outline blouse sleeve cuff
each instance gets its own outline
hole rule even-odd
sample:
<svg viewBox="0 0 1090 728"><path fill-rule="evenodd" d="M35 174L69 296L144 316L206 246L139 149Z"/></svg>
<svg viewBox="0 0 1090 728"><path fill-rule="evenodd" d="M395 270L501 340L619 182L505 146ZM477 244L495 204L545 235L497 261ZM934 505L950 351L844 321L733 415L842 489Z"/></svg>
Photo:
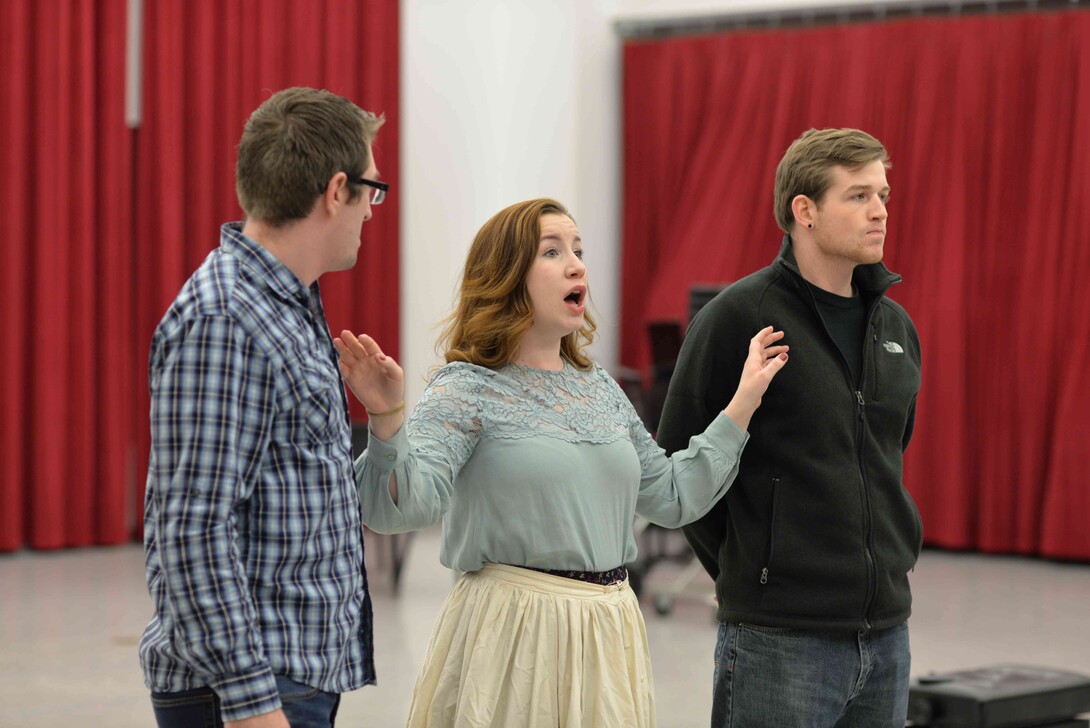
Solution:
<svg viewBox="0 0 1090 728"><path fill-rule="evenodd" d="M366 456L376 468L382 471L389 471L406 459L409 451L409 442L403 425L392 438L386 441L379 440L369 430L369 439Z"/></svg>
<svg viewBox="0 0 1090 728"><path fill-rule="evenodd" d="M712 442L726 453L738 455L748 441L750 435L738 426L727 414L721 411L705 431L705 436Z"/></svg>

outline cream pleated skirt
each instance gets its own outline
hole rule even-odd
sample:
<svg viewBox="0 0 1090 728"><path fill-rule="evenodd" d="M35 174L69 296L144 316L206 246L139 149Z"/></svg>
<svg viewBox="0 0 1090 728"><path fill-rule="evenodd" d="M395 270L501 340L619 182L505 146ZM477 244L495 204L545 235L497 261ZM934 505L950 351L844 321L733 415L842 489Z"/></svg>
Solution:
<svg viewBox="0 0 1090 728"><path fill-rule="evenodd" d="M653 683L645 627L636 598L627 581L619 585L603 586L506 565L487 565L479 571L465 574L457 581L441 612L413 693L408 725L412 728L649 728L655 725Z"/></svg>

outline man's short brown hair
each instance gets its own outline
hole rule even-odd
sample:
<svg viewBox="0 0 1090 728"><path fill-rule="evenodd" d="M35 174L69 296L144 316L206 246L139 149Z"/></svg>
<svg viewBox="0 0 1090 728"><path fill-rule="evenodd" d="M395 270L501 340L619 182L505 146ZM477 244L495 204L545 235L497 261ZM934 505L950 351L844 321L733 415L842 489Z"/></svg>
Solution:
<svg viewBox="0 0 1090 728"><path fill-rule="evenodd" d="M793 198L803 194L819 204L831 183L830 168L839 165L854 171L874 161L881 161L886 168L890 167L887 151L877 139L863 131L847 128L811 129L805 132L788 147L776 170L774 193L774 208L778 225L786 233L790 234L795 221L792 206Z"/></svg>
<svg viewBox="0 0 1090 728"><path fill-rule="evenodd" d="M325 90L294 86L275 93L252 113L246 124L238 149L236 172L236 189L239 202L247 217L278 227L307 216L333 175L344 171L351 181L360 178L370 164L371 145L384 118L362 110L347 99ZM350 199L354 201L363 193L362 188L352 182Z"/></svg>

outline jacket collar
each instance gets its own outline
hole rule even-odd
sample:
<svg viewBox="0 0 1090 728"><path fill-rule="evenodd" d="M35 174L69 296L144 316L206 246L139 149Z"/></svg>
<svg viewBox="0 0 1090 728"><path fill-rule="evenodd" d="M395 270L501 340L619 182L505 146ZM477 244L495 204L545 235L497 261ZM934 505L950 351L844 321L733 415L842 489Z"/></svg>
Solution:
<svg viewBox="0 0 1090 728"><path fill-rule="evenodd" d="M853 273L853 285L863 294L869 296L882 295L891 286L902 281L901 276L888 270L884 264L880 262L874 264L860 265L856 267ZM800 271L793 251L792 240L790 236L785 234L781 248L773 266L786 269L795 277L800 284L805 281Z"/></svg>

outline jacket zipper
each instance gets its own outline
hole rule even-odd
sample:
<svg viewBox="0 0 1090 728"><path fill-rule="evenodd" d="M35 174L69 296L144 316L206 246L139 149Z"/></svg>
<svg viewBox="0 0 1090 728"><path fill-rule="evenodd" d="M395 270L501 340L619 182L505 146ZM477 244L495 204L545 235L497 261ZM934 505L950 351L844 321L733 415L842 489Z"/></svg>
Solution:
<svg viewBox="0 0 1090 728"><path fill-rule="evenodd" d="M775 508L777 487L780 480L778 476L774 476L772 481L771 492L771 503L769 517L769 532L767 552L764 566L761 571L760 580L761 585L767 584L769 573L769 569L774 552Z"/></svg>
<svg viewBox="0 0 1090 728"><path fill-rule="evenodd" d="M870 544L871 540L872 521L868 490L864 465L865 409L866 403L861 390L855 392L858 408L857 441L857 454L862 487L863 511L863 543L865 560L867 572L867 582L862 617L865 630L870 630L869 614L875 597L876 567Z"/></svg>
<svg viewBox="0 0 1090 728"><path fill-rule="evenodd" d="M900 276L894 276L882 289L873 291L875 296L866 319L866 333L864 334L863 367L858 390L854 389L855 383L851 381L850 368L841 351L840 358L850 386L855 396L857 406L857 461L859 470L864 510L863 535L864 554L867 570L867 582L862 617L865 630L870 630L869 613L876 595L876 566L871 547L871 537L872 523L865 469L864 450L866 429L865 420L865 400L862 393L867 382L867 368L873 347L865 345L868 332L877 346L877 332L875 328L874 318L882 297L891 285L900 282ZM784 266L796 273L805 289L805 280L796 266L785 262ZM812 310L822 320L817 304L811 292L808 298ZM823 327L828 338L832 341L832 337L823 321ZM767 566L762 573L762 585L767 575ZM833 339L834 348L839 352L839 348ZM878 386L876 372L874 386Z"/></svg>

